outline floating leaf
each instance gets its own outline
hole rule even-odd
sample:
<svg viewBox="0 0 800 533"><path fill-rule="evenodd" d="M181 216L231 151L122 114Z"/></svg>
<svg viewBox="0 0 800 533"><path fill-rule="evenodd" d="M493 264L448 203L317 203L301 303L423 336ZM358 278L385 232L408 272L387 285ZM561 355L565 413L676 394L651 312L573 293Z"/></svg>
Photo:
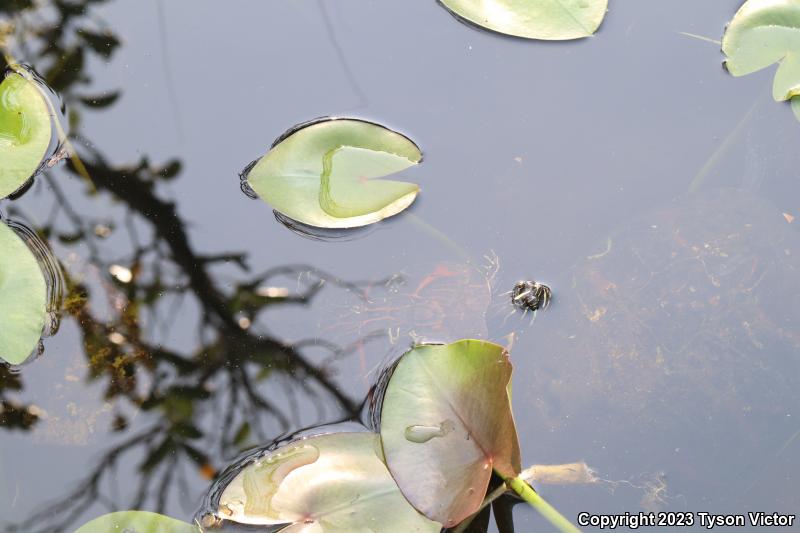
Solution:
<svg viewBox="0 0 800 533"><path fill-rule="evenodd" d="M793 0L748 0L738 11L729 25L722 40L722 49L726 57L725 64L728 71L735 76L742 76L760 70L778 62L779 66L775 75L773 85L773 96L776 101L783 101L791 99L800 93L800 2ZM792 102L795 113L800 113L798 101Z"/></svg>
<svg viewBox="0 0 800 533"><path fill-rule="evenodd" d="M48 296L45 278L36 258L27 245L9 226L0 221L0 290L0 358L11 364L22 364L36 348L42 335L47 313Z"/></svg>
<svg viewBox="0 0 800 533"><path fill-rule="evenodd" d="M7 68L5 77L0 85L0 163L0 198L5 198L19 189L36 173L46 157L52 138L52 126L48 103L30 73L20 67Z"/></svg>
<svg viewBox="0 0 800 533"><path fill-rule="evenodd" d="M379 436L372 433L337 433L306 438L281 447L245 466L224 489L220 497L218 514L220 518L244 524L259 525L289 524L282 532L324 533L378 531L390 533L421 532L439 533L441 525L431 521L420 514L405 500L382 460Z"/></svg>
<svg viewBox="0 0 800 533"><path fill-rule="evenodd" d="M552 40L567 40L588 37L597 31L607 11L608 0L440 0L443 5L456 16L478 26L504 34L531 39Z"/></svg>
<svg viewBox="0 0 800 533"><path fill-rule="evenodd" d="M201 533L199 526L193 525L156 513L141 511L124 511L107 514L97 518L83 525L74 533L108 533L117 532L122 533L126 532L145 533Z"/></svg>
<svg viewBox="0 0 800 533"><path fill-rule="evenodd" d="M450 527L460 522L478 509L484 497L493 469L504 476L515 477L520 470L520 451L508 391L512 369L506 350L497 344L476 340L463 340L447 345L424 345L416 347L401 358L388 383L381 411L381 438L388 467L407 499L425 515Z"/></svg>
<svg viewBox="0 0 800 533"><path fill-rule="evenodd" d="M374 179L396 173L419 163L423 157L419 148L407 137L377 124L353 119L325 119L293 129L278 140L266 155L256 162L246 177L251 188L278 212L301 223L321 228L349 228L368 225L401 212L413 202L420 189L416 184Z"/></svg>

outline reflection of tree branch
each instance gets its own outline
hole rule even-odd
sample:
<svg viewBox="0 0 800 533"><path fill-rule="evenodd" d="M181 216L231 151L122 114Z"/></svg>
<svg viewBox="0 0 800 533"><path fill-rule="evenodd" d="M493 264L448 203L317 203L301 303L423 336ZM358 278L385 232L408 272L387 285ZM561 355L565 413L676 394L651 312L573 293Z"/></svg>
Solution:
<svg viewBox="0 0 800 533"><path fill-rule="evenodd" d="M111 468L115 467L121 455L139 445L148 443L164 429L158 425L125 440L103 455L98 463L84 481L79 484L73 491L34 514L24 521L18 524L6 526L9 533L20 531L27 533L35 529L40 533L61 533L87 509L98 502L99 491L104 473ZM63 515L67 513L61 520L53 523L53 519Z"/></svg>
<svg viewBox="0 0 800 533"><path fill-rule="evenodd" d="M352 399L341 393L322 371L311 364L293 348L270 338L254 337L240 327L226 298L213 282L206 269L206 264L191 249L188 236L178 214L174 203L162 200L155 193L153 184L136 174L143 172L142 168L113 169L101 159L94 162L84 162L97 190L106 190L128 205L152 224L156 233L169 247L173 260L189 278L189 284L204 310L215 319L225 336L245 348L250 348L273 357L286 368L298 367L322 386L349 412L355 413L359 407Z"/></svg>
<svg viewBox="0 0 800 533"><path fill-rule="evenodd" d="M159 168L151 166L144 156L136 165L115 165L89 140L76 130L69 135L87 159L84 173L70 160L65 168L85 181L88 195L109 194L122 206L123 213L101 225L75 207L68 188L46 173L55 204L43 232L58 237L66 247L83 242L88 250L88 261L102 275L97 285L66 273L68 293L64 311L75 320L81 334L90 380L107 380L104 396L115 408L113 430L127 432L130 426L122 407L149 413L152 425L105 450L96 465L68 492L7 531L47 533L66 530L96 503L111 510L134 508L165 509L173 486L187 486L184 467L193 465L209 480L224 461L247 446L250 429L264 442L277 433L300 429L300 401L317 409L320 419L329 421L328 405L335 403L343 419L357 416L362 405L337 387L327 367L351 351L317 339L287 343L251 330L245 321L278 304L307 305L328 284L367 298L362 282L348 282L308 265L288 265L268 269L255 277L249 274L246 253L197 253L175 203L159 194L159 185L179 175L181 164L175 160ZM46 65L45 78L55 85L79 125L77 109L89 105L113 105L113 97L98 104L75 89L90 82L83 57L93 53L107 59L120 42L103 26L93 35L84 31L94 5L105 0L43 1L0 10L14 16L17 45L38 51L35 62ZM192 354L158 344L152 332L176 317L186 295L194 298L202 315L197 325L200 347ZM213 266L230 262L241 268L244 278L229 291L212 274ZM128 233L123 256L108 257L100 241L117 228ZM259 291L270 279L295 276L299 288L290 294ZM118 467L126 472L139 466L122 502L116 492ZM12 417L6 404L24 409L3 396L4 382L0 373L0 427ZM106 297L110 314L96 315L90 304L90 290ZM321 346L332 355L320 363L310 361L306 348ZM35 413L18 410L19 427L36 422ZM4 387L9 391L21 390L22 383L17 376ZM280 396L262 388L261 384L284 388ZM109 275L111 266L125 270L126 276ZM68 230L56 233L60 221ZM142 221L148 230L136 231Z"/></svg>
<svg viewBox="0 0 800 533"><path fill-rule="evenodd" d="M253 405L260 407L266 411L272 413L279 421L284 431L288 430L291 426L289 420L280 411L276 406L260 395L254 390L247 373L242 367L238 367L235 371L238 375L247 395L250 399Z"/></svg>

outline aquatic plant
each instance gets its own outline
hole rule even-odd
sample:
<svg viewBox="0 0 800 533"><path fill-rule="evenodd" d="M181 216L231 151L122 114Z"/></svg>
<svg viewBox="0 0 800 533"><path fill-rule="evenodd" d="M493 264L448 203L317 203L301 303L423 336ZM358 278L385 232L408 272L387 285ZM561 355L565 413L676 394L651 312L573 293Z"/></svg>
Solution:
<svg viewBox="0 0 800 533"><path fill-rule="evenodd" d="M415 346L385 372L373 393L371 406L378 433L333 433L299 437L277 448L248 455L225 471L209 493L209 509L197 520L211 528L230 522L253 525L293 524L308 531L338 532L379 529L383 531L438 531L442 527L452 528L468 521L507 490L513 490L562 531L577 530L530 487L531 470L522 473L518 440L511 410L511 365L506 349L491 342L467 339L448 344ZM507 488L487 495L491 476L498 475Z"/></svg>
<svg viewBox="0 0 800 533"><path fill-rule="evenodd" d="M722 42L722 50L726 56L725 67L734 76L743 76L761 70L775 63L779 65L774 78L772 95L776 101L789 101L796 116L800 121L800 4L795 0L747 0L738 11L727 27Z"/></svg>
<svg viewBox="0 0 800 533"><path fill-rule="evenodd" d="M13 229L0 220L0 302L0 359L15 365L22 364L36 349L44 331L48 308L48 294L46 281L37 259L25 242Z"/></svg>
<svg viewBox="0 0 800 533"><path fill-rule="evenodd" d="M531 39L552 40L568 40L588 37L596 32L605 16L607 10L608 0L493 0L489 2L477 2L469 0L441 0L441 4L457 17L479 27L507 35Z"/></svg>
<svg viewBox="0 0 800 533"><path fill-rule="evenodd" d="M248 186L281 214L301 223L320 228L353 228L371 224L400 213L413 203L420 189L414 184L388 180L376 179L399 172L421 162L422 155L418 147L408 138L383 126L362 120L332 118L316 120L296 126L277 139L266 155L249 166L242 175Z"/></svg>

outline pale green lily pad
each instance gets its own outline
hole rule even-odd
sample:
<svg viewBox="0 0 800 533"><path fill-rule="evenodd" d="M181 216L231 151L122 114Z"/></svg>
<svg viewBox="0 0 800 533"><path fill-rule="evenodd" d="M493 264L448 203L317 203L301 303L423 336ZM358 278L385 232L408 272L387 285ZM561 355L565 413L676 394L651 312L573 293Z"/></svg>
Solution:
<svg viewBox="0 0 800 533"><path fill-rule="evenodd" d="M478 26L504 34L524 38L546 40L568 40L588 37L596 32L605 16L608 5L608 0L440 0L442 4L456 16Z"/></svg>
<svg viewBox="0 0 800 533"><path fill-rule="evenodd" d="M20 364L26 360L37 347L42 335L46 319L48 298L46 281L38 261L25 242L7 224L0 223L0 358L11 364Z"/></svg>
<svg viewBox="0 0 800 533"><path fill-rule="evenodd" d="M142 511L124 511L107 514L97 518L81 526L75 533L201 533L201 529L197 526L155 513Z"/></svg>
<svg viewBox="0 0 800 533"><path fill-rule="evenodd" d="M19 189L35 174L45 160L53 135L50 110L44 96L29 72L20 67L13 67L7 70L6 76L0 85L0 163L0 198L5 198Z"/></svg>
<svg viewBox="0 0 800 533"><path fill-rule="evenodd" d="M494 343L476 340L462 340L451 344L417 346L402 357L389 380L381 411L380 433L387 465L406 498L425 515L450 527L460 522L478 509L484 498L493 469L505 477L515 477L520 471L520 450L509 398L512 367L505 349Z"/></svg>
<svg viewBox="0 0 800 533"><path fill-rule="evenodd" d="M800 96L796 97L793 97L791 101L791 106L796 117L799 122L800 120Z"/></svg>
<svg viewBox="0 0 800 533"><path fill-rule="evenodd" d="M726 57L725 64L728 71L735 76L742 76L760 70L778 62L779 66L774 79L773 88L773 96L776 101L789 100L800 93L800 3L795 0L748 0L738 11L729 25L722 40L722 49Z"/></svg>
<svg viewBox="0 0 800 533"><path fill-rule="evenodd" d="M350 228L368 225L399 213L412 204L420 190L416 184L380 179L418 164L423 159L419 148L407 137L377 124L354 119L327 119L297 128L283 137L252 168L246 176L251 188L278 212L296 221L312 226L324 228Z"/></svg>
<svg viewBox="0 0 800 533"><path fill-rule="evenodd" d="M404 498L383 462L379 436L373 433L338 433L311 437L288 444L253 462L238 473L224 489L219 500L218 516L223 519L249 525L288 525L280 531L295 533L380 532L391 533L422 532L437 533L442 526L426 518L414 509Z"/></svg>

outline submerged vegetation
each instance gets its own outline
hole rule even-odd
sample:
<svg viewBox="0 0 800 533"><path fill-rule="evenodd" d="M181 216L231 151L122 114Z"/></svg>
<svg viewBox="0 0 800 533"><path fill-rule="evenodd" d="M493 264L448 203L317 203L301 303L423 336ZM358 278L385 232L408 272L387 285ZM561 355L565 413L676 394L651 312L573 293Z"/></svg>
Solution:
<svg viewBox="0 0 800 533"><path fill-rule="evenodd" d="M468 264L439 264L413 288L382 284L389 295L375 295L375 282L348 281L304 263L260 269L248 251L198 250L170 183L187 175L179 158L154 163L141 153L134 162L120 163L83 129L82 114L88 109L112 108L122 91L88 95L89 59L109 60L122 42L95 12L106 0L4 3L0 37L5 74L0 87L0 360L0 431L29 432L66 414L22 400L43 341L64 318L80 341L80 377L68 377L100 390L102 406L84 418L99 419L116 437L70 490L27 517L5 516L4 529L13 532L60 532L104 511L76 533L101 533L112 529L185 533L251 526L282 532L409 531L487 531L491 508L499 531L513 530L510 508L523 499L561 532L577 529L533 488L534 480L592 484L598 480L586 464L524 468L512 403L510 348L488 341L487 313L493 299L492 276ZM636 231L611 235L606 250L577 265L570 293L560 291L581 332L563 334L581 354L553 376L549 367L519 380L528 386L557 388L564 407L601 398L635 420L642 408L653 403L663 414L679 408L684 388L702 390L715 415L731 421L754 408L749 403L762 381L741 383L737 374L780 376L763 395L780 407L797 400L796 382L780 373L797 362L764 355L755 362L739 356L742 344L782 354L800 349L792 311L759 294L782 294L794 303L800 288L780 284L796 275L796 234L777 224L774 209L745 195L723 192L713 197L693 196L686 207L636 221ZM385 179L422 163L422 151L409 137L376 123L354 118L326 118L303 123L286 132L240 175L242 190L267 202L281 221L299 231L350 231L402 213L418 199L419 185ZM738 77L779 62L773 93L776 100L790 100L800 119L800 4L795 0L748 0L728 27L722 44L728 70ZM483 3L442 0L441 4L459 18L492 31L528 39L567 40L594 35L607 12L606 0L502 1ZM312 306L321 292L337 290L359 301L347 311L359 318L355 337L345 344L323 341L315 333L292 341L272 331L269 315L273 310ZM360 379L368 375L363 351L377 327L393 344L412 347L382 369L365 398L343 384L356 375L353 353L362 352ZM546 310L552 300L551 288L537 281L521 281L501 299L501 316ZM171 518L172 502L186 496L190 478L208 484L203 504L190 523ZM50 209L46 217L26 217L20 197ZM134 485L119 492L118 471L127 468ZM344 323L328 313L326 326L346 335ZM197 336L190 341L176 339L177 322ZM491 216L477 201L472 215L478 223ZM653 334L655 321L668 323L664 337ZM681 281L677 287L659 279L664 272ZM433 202L447 207L449 199L430 195ZM31 229L4 217L30 221ZM334 362L347 369L343 379Z"/></svg>

